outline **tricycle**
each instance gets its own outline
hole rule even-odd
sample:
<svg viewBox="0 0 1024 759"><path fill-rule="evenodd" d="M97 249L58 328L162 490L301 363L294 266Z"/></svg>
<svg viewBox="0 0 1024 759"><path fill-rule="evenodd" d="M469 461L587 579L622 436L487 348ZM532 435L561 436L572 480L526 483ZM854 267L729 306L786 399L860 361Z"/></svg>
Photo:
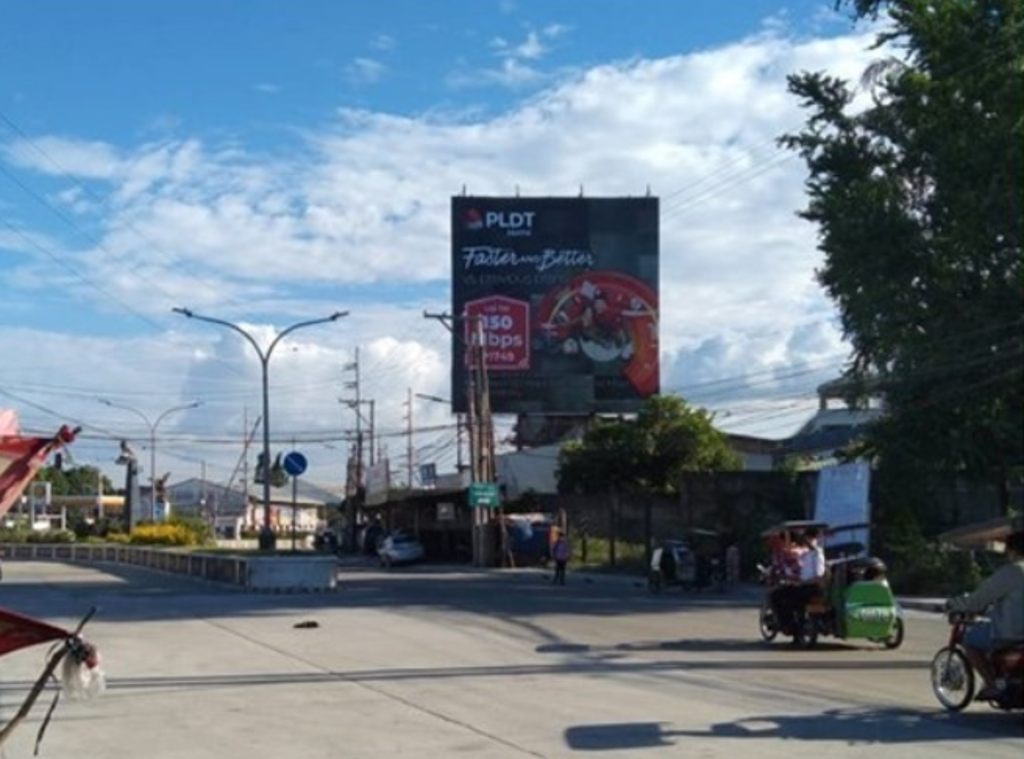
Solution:
<svg viewBox="0 0 1024 759"><path fill-rule="evenodd" d="M772 593L796 581L799 548L804 535L812 532L822 535L837 535L849 527L831 528L826 523L809 520L797 520L779 523L763 533L772 553L772 564L760 567L766 590L759 614L759 626L762 639L770 642L780 634L791 637L794 644L803 648L813 648L819 637L828 636L841 640L866 640L894 650L902 644L905 630L902 613L887 580L885 563L876 557L864 555L863 545L847 542L825 547L827 571L818 588L798 613L796 623L785 630L775 615Z"/></svg>
<svg viewBox="0 0 1024 759"><path fill-rule="evenodd" d="M647 587L654 594L669 586L677 586L688 591L710 588L720 591L724 589L725 580L721 549L721 539L719 533L705 528L690 528L683 531L681 538L662 541L653 550L649 567Z"/></svg>
<svg viewBox="0 0 1024 759"><path fill-rule="evenodd" d="M0 606L0 657L27 647L52 642L43 670L19 708L0 729L0 752L14 730L25 721L34 705L51 681L58 678L62 687L56 693L49 711L39 726L36 742L36 752L61 692L75 698L94 695L101 691L105 682L96 647L81 637L82 629L96 610L91 610L75 630L68 630ZM0 409L0 518L17 501L49 456L61 450L75 439L78 431L64 426L53 438L21 435L14 411Z"/></svg>

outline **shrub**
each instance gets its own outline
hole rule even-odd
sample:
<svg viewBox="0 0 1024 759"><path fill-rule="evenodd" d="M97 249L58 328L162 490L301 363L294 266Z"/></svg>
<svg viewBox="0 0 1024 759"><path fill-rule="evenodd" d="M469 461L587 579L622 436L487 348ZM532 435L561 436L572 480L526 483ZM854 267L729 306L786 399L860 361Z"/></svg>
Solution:
<svg viewBox="0 0 1024 759"><path fill-rule="evenodd" d="M32 531L26 527L18 526L17 527L5 528L0 529L0 542L5 543L22 543L27 541Z"/></svg>
<svg viewBox="0 0 1024 759"><path fill-rule="evenodd" d="M135 545L188 546L193 546L199 544L198 536L186 525L170 523L157 524L141 524L132 529L128 543Z"/></svg>
<svg viewBox="0 0 1024 759"><path fill-rule="evenodd" d="M981 581L982 573L971 552L952 550L942 550L939 545L925 538L916 520L910 518L892 526L885 536L882 558L887 562L889 580L897 593L906 593L947 596L971 590Z"/></svg>
<svg viewBox="0 0 1024 759"><path fill-rule="evenodd" d="M33 531L28 533L24 538L24 542L31 543L72 543L76 542L76 537L75 533L69 530L46 530L44 531Z"/></svg>
<svg viewBox="0 0 1024 759"><path fill-rule="evenodd" d="M208 523L200 518L174 516L164 522L143 522L134 526L130 535L123 541L110 535L111 542L127 542L133 545L190 546L204 545L212 542L212 531Z"/></svg>

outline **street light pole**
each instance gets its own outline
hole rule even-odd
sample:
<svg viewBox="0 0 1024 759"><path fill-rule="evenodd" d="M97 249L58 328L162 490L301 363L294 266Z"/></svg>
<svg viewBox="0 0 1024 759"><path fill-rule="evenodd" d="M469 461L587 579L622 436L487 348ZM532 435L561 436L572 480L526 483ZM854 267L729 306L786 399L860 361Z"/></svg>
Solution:
<svg viewBox="0 0 1024 759"><path fill-rule="evenodd" d="M263 527L259 537L259 546L261 550L273 550L277 541L271 525L270 468L269 379L268 374L269 361L275 348L285 336L301 328L331 322L348 315L348 312L336 312L327 317L295 323L278 333L264 352L249 332L238 325L222 319L200 315L186 308L175 307L171 310L187 317L225 327L234 331L240 335L254 348L260 361L261 367L263 417L263 459L265 468L263 486L263 500L264 516Z"/></svg>
<svg viewBox="0 0 1024 759"><path fill-rule="evenodd" d="M120 404L101 398L100 402L109 407L124 410L134 414L141 418L147 426L149 431L150 455L150 470L151 488L148 513L149 519L155 519L156 513L156 487L157 483L156 466L156 437L157 429L162 421L172 413L201 406L203 402L197 401L169 408L156 417L155 421L151 421L145 413L135 408Z"/></svg>

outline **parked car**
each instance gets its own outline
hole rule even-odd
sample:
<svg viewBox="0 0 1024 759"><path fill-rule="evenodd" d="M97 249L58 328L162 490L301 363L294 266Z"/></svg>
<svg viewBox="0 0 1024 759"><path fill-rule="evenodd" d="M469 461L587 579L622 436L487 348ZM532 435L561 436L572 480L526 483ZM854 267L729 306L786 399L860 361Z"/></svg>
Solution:
<svg viewBox="0 0 1024 759"><path fill-rule="evenodd" d="M383 540L378 549L378 554L381 566L388 567L403 564L409 564L421 561L424 557L425 553L423 544L413 535L406 533L392 533Z"/></svg>

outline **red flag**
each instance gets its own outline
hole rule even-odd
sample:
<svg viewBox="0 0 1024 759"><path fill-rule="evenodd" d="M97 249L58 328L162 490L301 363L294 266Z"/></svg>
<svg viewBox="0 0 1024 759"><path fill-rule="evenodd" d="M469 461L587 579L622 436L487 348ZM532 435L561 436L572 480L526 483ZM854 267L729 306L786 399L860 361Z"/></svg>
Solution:
<svg viewBox="0 0 1024 759"><path fill-rule="evenodd" d="M25 647L56 640L64 640L72 637L74 633L0 607L0 656Z"/></svg>
<svg viewBox="0 0 1024 759"><path fill-rule="evenodd" d="M18 434L16 420L11 412L0 412L0 516L6 513L20 496L52 452L59 449L73 441L77 432L64 425L53 438L27 437Z"/></svg>

